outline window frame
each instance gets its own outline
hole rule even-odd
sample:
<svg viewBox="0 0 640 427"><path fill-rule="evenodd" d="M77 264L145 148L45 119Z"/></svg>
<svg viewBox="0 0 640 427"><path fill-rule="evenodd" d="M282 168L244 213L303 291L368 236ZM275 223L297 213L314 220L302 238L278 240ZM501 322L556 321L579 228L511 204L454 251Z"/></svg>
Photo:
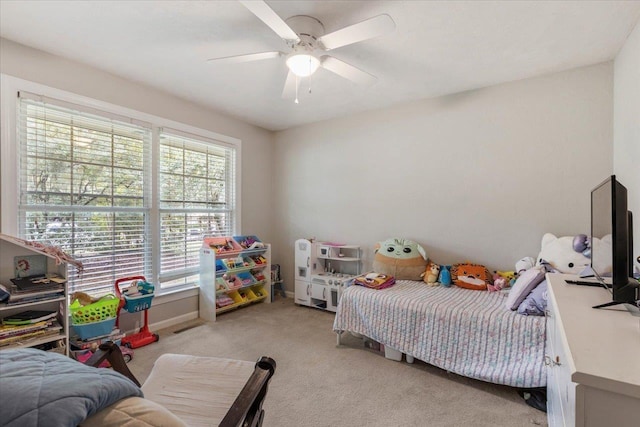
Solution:
<svg viewBox="0 0 640 427"><path fill-rule="evenodd" d="M205 143L210 142L235 150L234 178L235 184L235 208L233 214L234 234L239 234L241 229L241 196L242 184L241 180L242 146L240 139L136 110L95 99L4 74L0 74L0 232L18 237L19 229L19 213L20 182L18 124L19 103L18 92L23 91L53 99L62 104L67 103L93 113L111 114L151 124L151 174L150 227L152 278L146 278L154 283L159 284L161 255L160 244L159 166L160 132L162 128L174 130L195 139L200 138ZM159 294L166 294L197 287L196 283L192 285L175 286L167 288L157 287Z"/></svg>

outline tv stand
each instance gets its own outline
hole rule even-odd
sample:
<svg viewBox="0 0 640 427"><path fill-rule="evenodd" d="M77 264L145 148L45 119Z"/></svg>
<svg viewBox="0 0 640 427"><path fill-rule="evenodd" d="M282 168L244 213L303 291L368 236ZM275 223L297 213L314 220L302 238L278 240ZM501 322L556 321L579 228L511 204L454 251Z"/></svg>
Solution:
<svg viewBox="0 0 640 427"><path fill-rule="evenodd" d="M639 292L640 288L640 282L633 278L629 278L627 285L621 289L625 289L628 287L632 288L632 292L634 292L635 296L633 296L627 301L619 301L614 300L610 302L593 306L593 308L597 309L602 308L609 307L621 304L629 304L638 306L638 302L640 301L640 296ZM628 296L628 293L623 294ZM616 295L614 291L614 296Z"/></svg>
<svg viewBox="0 0 640 427"><path fill-rule="evenodd" d="M612 301L610 302L594 306L591 308L598 309L608 307L609 307L622 304L626 304L625 302L617 301Z"/></svg>

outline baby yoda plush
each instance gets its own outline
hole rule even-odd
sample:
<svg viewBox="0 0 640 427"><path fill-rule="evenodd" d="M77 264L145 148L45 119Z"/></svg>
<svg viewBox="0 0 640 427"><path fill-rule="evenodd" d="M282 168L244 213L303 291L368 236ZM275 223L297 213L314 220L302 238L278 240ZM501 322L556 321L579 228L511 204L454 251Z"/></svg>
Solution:
<svg viewBox="0 0 640 427"><path fill-rule="evenodd" d="M411 240L392 238L376 244L376 251L373 263L373 268L376 273L384 274L395 277L398 280L422 280L422 275L425 271L426 264L427 264L425 251L419 244Z"/></svg>

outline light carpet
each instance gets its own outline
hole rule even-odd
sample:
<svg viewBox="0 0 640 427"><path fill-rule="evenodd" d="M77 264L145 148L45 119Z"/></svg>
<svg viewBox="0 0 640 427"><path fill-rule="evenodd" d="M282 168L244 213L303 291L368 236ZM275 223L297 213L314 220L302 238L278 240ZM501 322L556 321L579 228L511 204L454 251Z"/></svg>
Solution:
<svg viewBox="0 0 640 427"><path fill-rule="evenodd" d="M174 353L232 358L254 361L264 354L276 360L277 366L265 403L264 427L309 426L517 426L546 425L546 414L526 405L513 388L491 384L459 376L418 361L414 364L392 361L375 352L365 349L360 339L344 333L341 347L336 346L336 337L332 330L334 313L294 305L292 298L278 298L271 304L257 304L220 315L215 322L192 322L159 331L159 342L137 349L129 367L142 382L147 377L156 358L165 353Z"/></svg>

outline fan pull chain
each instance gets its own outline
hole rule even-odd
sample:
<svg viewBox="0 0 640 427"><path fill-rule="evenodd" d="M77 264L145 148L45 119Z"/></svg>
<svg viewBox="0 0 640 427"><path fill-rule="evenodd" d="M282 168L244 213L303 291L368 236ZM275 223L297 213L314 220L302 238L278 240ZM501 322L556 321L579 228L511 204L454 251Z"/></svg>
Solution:
<svg viewBox="0 0 640 427"><path fill-rule="evenodd" d="M298 95L299 82L299 78L296 74L295 79L295 98L294 102L297 104L299 104Z"/></svg>
<svg viewBox="0 0 640 427"><path fill-rule="evenodd" d="M308 93L311 94L311 85L313 76L313 72L309 77L308 79L309 85L308 89ZM309 57L309 66L311 69L312 65L312 59L310 55Z"/></svg>

